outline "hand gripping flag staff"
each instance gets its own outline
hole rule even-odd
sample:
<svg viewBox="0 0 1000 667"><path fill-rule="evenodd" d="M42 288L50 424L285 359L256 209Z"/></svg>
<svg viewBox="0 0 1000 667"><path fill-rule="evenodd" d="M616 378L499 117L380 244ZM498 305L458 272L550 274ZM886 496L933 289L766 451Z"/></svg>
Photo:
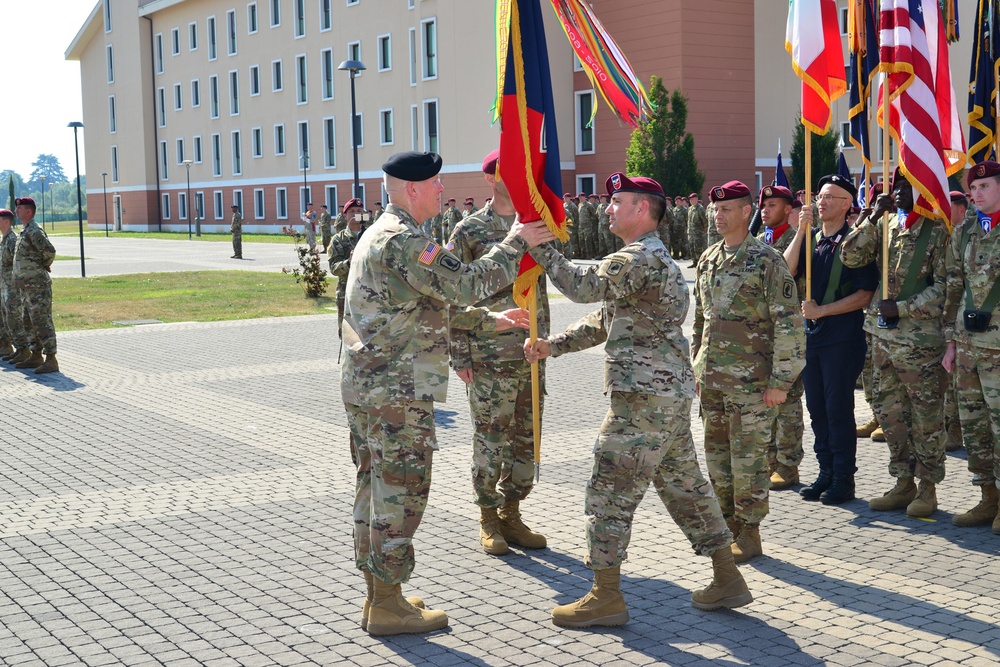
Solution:
<svg viewBox="0 0 1000 667"><path fill-rule="evenodd" d="M505 185L522 222L543 220L556 237L563 241L569 238L565 213L559 192L563 191L555 113L540 0L496 0L497 94L494 106L494 122L500 120L500 156L497 163L497 176ZM648 116L651 107L645 92L624 56L587 5L579 0L549 0L589 78L621 120L633 127ZM537 340L537 284L543 269L528 255L524 255L514 286L514 301L530 313L529 339L532 344ZM537 361L531 365L533 414L535 476L539 478L541 441L539 370Z"/></svg>

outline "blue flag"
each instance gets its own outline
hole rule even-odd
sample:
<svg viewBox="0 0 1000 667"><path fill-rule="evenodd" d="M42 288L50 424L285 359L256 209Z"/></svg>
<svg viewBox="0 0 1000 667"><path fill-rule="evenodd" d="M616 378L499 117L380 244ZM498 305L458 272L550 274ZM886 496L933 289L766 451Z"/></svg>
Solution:
<svg viewBox="0 0 1000 667"><path fill-rule="evenodd" d="M845 158L841 150L839 154L838 169L838 175L848 180L853 181L850 171Z"/></svg>
<svg viewBox="0 0 1000 667"><path fill-rule="evenodd" d="M863 166L860 180L860 184L858 188L857 203L858 207L864 208L866 204L867 192L868 186L865 166Z"/></svg>
<svg viewBox="0 0 1000 667"><path fill-rule="evenodd" d="M996 100L998 92L995 72L1000 60L1000 18L996 3L989 0L979 0L975 25L975 34L972 54L968 103L968 120L969 126L968 159L973 164L993 158L996 127Z"/></svg>
<svg viewBox="0 0 1000 667"><path fill-rule="evenodd" d="M871 84L879 68L879 45L875 14L877 4L870 0L862 0L856 3L849 3L850 18L853 23L848 27L849 33L850 69L849 76L849 107L850 130L849 137L852 144L861 151L863 161L866 166L871 166L871 156L869 138Z"/></svg>
<svg viewBox="0 0 1000 667"><path fill-rule="evenodd" d="M775 178L772 183L774 185L790 188L786 173L785 173L782 162L782 156L780 150L777 155Z"/></svg>

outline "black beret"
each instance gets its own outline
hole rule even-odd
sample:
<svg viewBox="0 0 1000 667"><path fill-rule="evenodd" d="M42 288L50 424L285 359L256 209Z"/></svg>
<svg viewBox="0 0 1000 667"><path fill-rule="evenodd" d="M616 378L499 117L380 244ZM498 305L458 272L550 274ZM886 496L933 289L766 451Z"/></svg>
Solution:
<svg viewBox="0 0 1000 667"><path fill-rule="evenodd" d="M424 181L437 176L442 167L442 159L439 154L428 152L417 152L409 151L392 155L382 166L382 170L387 174L405 181L417 182Z"/></svg>
<svg viewBox="0 0 1000 667"><path fill-rule="evenodd" d="M822 189L823 186L829 184L834 185L843 189L851 195L851 199L854 200L857 198L857 189L855 185L852 181L837 174L830 175L827 175L821 178L818 183L818 189Z"/></svg>

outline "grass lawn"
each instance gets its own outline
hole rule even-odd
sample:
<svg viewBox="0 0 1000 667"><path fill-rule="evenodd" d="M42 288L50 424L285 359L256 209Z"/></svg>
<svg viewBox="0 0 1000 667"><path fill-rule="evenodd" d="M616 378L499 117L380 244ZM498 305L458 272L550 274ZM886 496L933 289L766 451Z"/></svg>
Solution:
<svg viewBox="0 0 1000 667"><path fill-rule="evenodd" d="M154 319L164 322L213 321L294 315L329 314L336 309L335 290L337 281L327 278L327 295L314 299L305 297L302 285L296 283L293 276L280 273L264 273L241 271L199 271L189 272L136 274L80 278L57 278L53 280L53 319L57 331L106 328L113 327L112 321Z"/></svg>

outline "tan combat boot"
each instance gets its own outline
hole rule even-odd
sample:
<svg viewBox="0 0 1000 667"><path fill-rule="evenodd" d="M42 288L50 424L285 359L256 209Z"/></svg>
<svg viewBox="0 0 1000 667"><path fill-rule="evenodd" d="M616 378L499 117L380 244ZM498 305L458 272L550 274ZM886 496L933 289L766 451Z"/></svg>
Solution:
<svg viewBox="0 0 1000 667"><path fill-rule="evenodd" d="M991 483L981 486L982 499L975 507L967 512L954 516L952 520L953 524L960 527L971 527L985 525L992 523L997 515L1000 504L1000 493L995 484Z"/></svg>
<svg viewBox="0 0 1000 667"><path fill-rule="evenodd" d="M55 372L59 372L59 367L55 352L51 354L46 355L44 363L43 363L35 369L35 374L41 374Z"/></svg>
<svg viewBox="0 0 1000 667"><path fill-rule="evenodd" d="M797 466L787 466L779 463L770 477L771 487L772 490L780 490L787 489L799 482L799 475Z"/></svg>
<svg viewBox="0 0 1000 667"><path fill-rule="evenodd" d="M480 542L485 552L491 555L506 555L509 551L509 547L503 535L500 530L500 520L496 508L481 508L481 519Z"/></svg>
<svg viewBox="0 0 1000 667"><path fill-rule="evenodd" d="M730 547L726 547L713 553L711 557L713 565L713 580L705 589L692 593L692 607L703 610L712 610L720 608L735 608L743 606L753 601L753 597L748 588L746 583L735 564L734 558Z"/></svg>
<svg viewBox="0 0 1000 667"><path fill-rule="evenodd" d="M736 563L744 563L763 553L761 540L759 532L759 525L755 524L743 524L740 533L731 548L734 559Z"/></svg>
<svg viewBox="0 0 1000 667"><path fill-rule="evenodd" d="M730 517L725 519L726 524L732 535L732 539L734 543L741 531L742 525L740 521L734 517Z"/></svg>
<svg viewBox="0 0 1000 667"><path fill-rule="evenodd" d="M366 584L366 595L362 609L362 619L361 624L362 630L367 631L370 612L370 607L373 596L373 592L374 586L373 582L374 576L368 572L363 572ZM407 597L406 601L413 606L422 609L426 606L422 599L414 596L415 597Z"/></svg>
<svg viewBox="0 0 1000 667"><path fill-rule="evenodd" d="M552 612L553 623L558 626L572 628L584 628L596 625L603 626L621 626L630 619L623 596L620 591L620 566L603 570L595 570L593 588L582 598L570 604L555 607Z"/></svg>
<svg viewBox="0 0 1000 667"><path fill-rule="evenodd" d="M925 518L931 516L938 506L936 496L936 488L934 483L924 480L920 480L916 497L906 508L906 512L908 516L920 518Z"/></svg>
<svg viewBox="0 0 1000 667"><path fill-rule="evenodd" d="M886 437L883 428L880 426L871 433L871 440L877 442L886 442Z"/></svg>
<svg viewBox="0 0 1000 667"><path fill-rule="evenodd" d="M902 509L906 508L913 501L917 494L917 488L912 477L898 478L894 488L882 496L869 500L869 508L876 511L889 511Z"/></svg>
<svg viewBox="0 0 1000 667"><path fill-rule="evenodd" d="M9 355L13 353L14 349L10 342L5 341L0 347L0 358Z"/></svg>
<svg viewBox="0 0 1000 667"><path fill-rule="evenodd" d="M874 416L864 424L856 427L856 437L860 438L865 437L871 437L874 431L880 427L877 420Z"/></svg>
<svg viewBox="0 0 1000 667"><path fill-rule="evenodd" d="M31 351L29 356L22 361L15 363L15 368L22 369L32 369L40 367L44 363L44 359L42 353L38 351Z"/></svg>
<svg viewBox="0 0 1000 667"><path fill-rule="evenodd" d="M507 501L500 509L498 515L500 520L499 527L501 534L508 545L513 544L532 549L541 549L546 547L547 541L544 536L531 530L523 523L519 509L519 501Z"/></svg>
<svg viewBox="0 0 1000 667"><path fill-rule="evenodd" d="M21 347L14 356L7 358L8 363L15 365L29 358L31 353L27 347Z"/></svg>
<svg viewBox="0 0 1000 667"><path fill-rule="evenodd" d="M373 586L372 599L369 608L367 630L370 635L375 636L421 633L442 629L448 625L448 618L445 612L438 610L421 609L412 605L402 596L400 584L388 584L376 577L372 577Z"/></svg>

